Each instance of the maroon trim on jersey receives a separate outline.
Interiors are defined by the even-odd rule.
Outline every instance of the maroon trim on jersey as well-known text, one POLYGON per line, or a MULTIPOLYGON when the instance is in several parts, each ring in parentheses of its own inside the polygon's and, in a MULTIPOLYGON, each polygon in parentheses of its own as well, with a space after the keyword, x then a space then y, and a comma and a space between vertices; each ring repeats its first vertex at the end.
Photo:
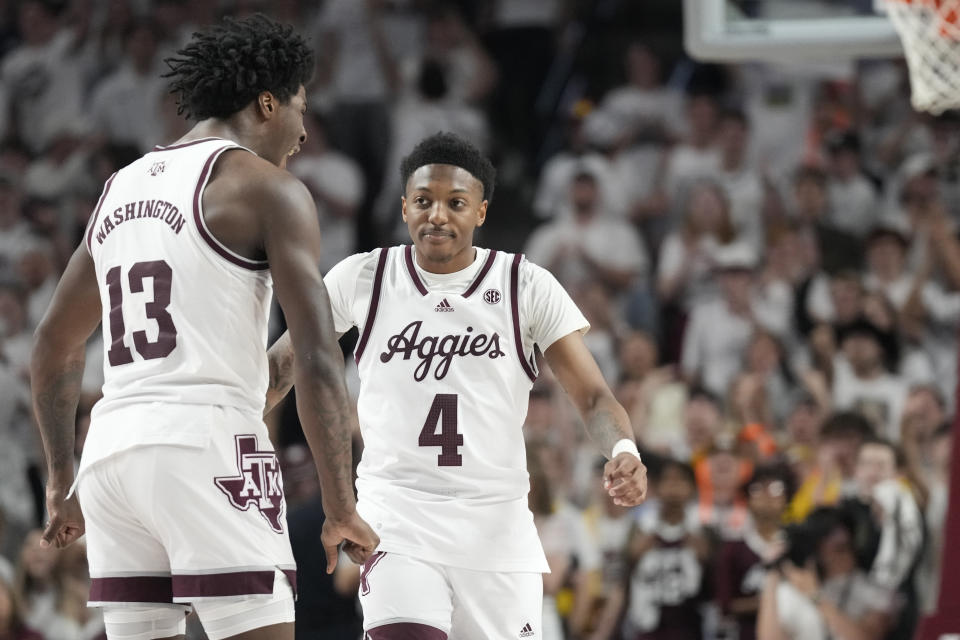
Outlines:
POLYGON ((510 277, 511 309, 513 326, 514 340, 516 347, 516 352, 523 369, 531 381, 535 381, 537 376, 530 363, 526 360, 523 350, 519 316, 519 295, 518 297, 519 266, 523 257, 523 254, 515 254, 511 268, 510 277))
MULTIPOLYGON (((238 255, 230 251, 215 238, 206 227, 201 212, 201 197, 214 162, 222 153, 230 149, 240 147, 224 147, 212 153, 205 163, 196 186, 193 203, 193 211, 195 224, 200 235, 208 245, 212 249, 223 258, 235 265, 249 270, 258 271, 269 269, 269 264, 265 261, 256 261, 238 255)), ((180 146, 186 146, 192 143, 186 143, 180 146)))
POLYGON ((88 249, 88 253, 92 253, 92 238, 99 213, 114 179, 118 173, 114 172, 107 180, 104 186, 104 189, 100 197, 88 223, 88 228, 85 242, 88 249))
POLYGON ((408 622, 389 623, 366 630, 365 637, 371 640, 447 640, 447 634, 440 629, 424 624, 408 622))
POLYGON ((409 274, 420 293, 425 296, 429 292, 417 273, 414 264, 412 246, 407 244, 404 248, 405 253, 404 257, 406 266, 409 274))
POLYGON ((173 150, 187 147, 207 142, 218 140, 225 140, 217 137, 206 137, 186 142, 167 146, 162 146, 158 145, 153 147, 152 152, 173 150))
MULTIPOLYGON (((245 571, 221 573, 178 575, 172 576, 174 598, 181 599, 208 597, 222 597, 272 594, 275 580, 275 570, 268 569, 259 571, 245 571)), ((296 596, 296 570, 283 570, 290 584, 292 591, 296 596)))
POLYGON ((496 257, 497 251, 495 250, 491 250, 484 264, 475 279, 465 292, 461 295, 465 298, 469 297, 480 285, 490 270, 496 257))
POLYGON ((138 576, 93 578, 90 585, 89 602, 157 603, 165 603, 169 604, 173 602, 172 577, 168 576, 138 576))
POLYGON ((359 363, 369 338, 376 316, 379 304, 383 275, 385 269, 389 248, 381 248, 379 257, 375 273, 369 308, 361 336, 355 349, 355 362, 359 363))

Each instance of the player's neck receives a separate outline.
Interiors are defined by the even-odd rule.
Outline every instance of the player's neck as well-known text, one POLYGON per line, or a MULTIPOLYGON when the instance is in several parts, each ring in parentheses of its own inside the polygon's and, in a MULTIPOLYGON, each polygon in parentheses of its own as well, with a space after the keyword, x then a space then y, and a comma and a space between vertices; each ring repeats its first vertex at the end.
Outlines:
POLYGON ((239 119, 235 117, 230 119, 209 118, 199 122, 176 143, 181 143, 204 138, 220 138, 232 141, 260 155, 260 137, 253 132, 239 119))
POLYGON ((477 255, 477 249, 472 246, 468 246, 467 248, 453 256, 449 260, 443 261, 436 261, 430 260, 424 253, 414 249, 416 264, 423 270, 429 273, 436 274, 452 274, 470 267, 475 262, 477 255))

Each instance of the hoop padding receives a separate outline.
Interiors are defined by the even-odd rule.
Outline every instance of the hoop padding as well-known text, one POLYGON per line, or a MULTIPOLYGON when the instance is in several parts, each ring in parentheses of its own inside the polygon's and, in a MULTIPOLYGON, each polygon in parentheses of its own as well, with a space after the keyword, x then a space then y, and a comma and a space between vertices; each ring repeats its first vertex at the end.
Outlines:
POLYGON ((901 38, 910 74, 911 92, 911 102, 916 110, 939 114, 946 110, 960 108, 960 0, 885 0, 885 9, 901 38))

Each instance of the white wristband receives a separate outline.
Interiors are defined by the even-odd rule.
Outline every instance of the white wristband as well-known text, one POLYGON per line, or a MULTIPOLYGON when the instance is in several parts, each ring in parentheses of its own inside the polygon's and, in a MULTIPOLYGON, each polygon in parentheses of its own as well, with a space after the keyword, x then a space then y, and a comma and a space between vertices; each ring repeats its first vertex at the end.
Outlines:
POLYGON ((614 458, 621 453, 630 453, 640 459, 640 455, 635 442, 630 439, 625 438, 618 441, 614 446, 612 452, 611 459, 614 458))

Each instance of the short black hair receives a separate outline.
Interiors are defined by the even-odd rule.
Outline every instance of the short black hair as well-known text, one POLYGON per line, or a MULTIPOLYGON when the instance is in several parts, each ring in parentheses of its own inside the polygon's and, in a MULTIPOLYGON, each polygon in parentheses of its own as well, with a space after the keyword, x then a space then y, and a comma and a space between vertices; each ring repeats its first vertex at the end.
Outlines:
POLYGON ((794 475, 788 466, 781 462, 760 464, 755 467, 751 477, 742 485, 742 492, 745 498, 749 495, 749 487, 758 483, 768 483, 778 481, 783 483, 786 502, 789 503, 792 499, 796 490, 796 480, 794 475))
POLYGON ((192 40, 174 56, 164 60, 170 70, 162 76, 170 79, 170 92, 177 95, 178 113, 199 120, 210 118, 226 118, 243 109, 262 92, 269 91, 282 103, 286 103, 312 76, 314 65, 313 52, 304 39, 290 27, 258 13, 240 20, 227 17, 221 22, 193 35, 192 40))
POLYGON ((732 121, 737 123, 746 129, 750 129, 750 123, 747 115, 745 111, 738 107, 727 107, 722 110, 720 119, 723 121, 732 121))
POLYGON ((862 414, 852 411, 841 411, 833 414, 828 418, 821 428, 820 435, 820 440, 831 439, 841 439, 849 437, 856 437, 862 441, 874 437, 875 433, 869 422, 862 414))
POLYGON ((654 480, 657 485, 662 482, 667 471, 672 470, 679 472, 682 477, 696 490, 697 485, 695 472, 692 466, 685 462, 672 458, 666 458, 661 461, 654 480))
POLYGON ((457 135, 447 132, 439 132, 422 140, 400 163, 401 184, 404 191, 411 175, 419 168, 433 164, 445 164, 460 167, 480 181, 483 187, 483 200, 492 201, 495 182, 496 171, 491 162, 473 145, 457 135))

